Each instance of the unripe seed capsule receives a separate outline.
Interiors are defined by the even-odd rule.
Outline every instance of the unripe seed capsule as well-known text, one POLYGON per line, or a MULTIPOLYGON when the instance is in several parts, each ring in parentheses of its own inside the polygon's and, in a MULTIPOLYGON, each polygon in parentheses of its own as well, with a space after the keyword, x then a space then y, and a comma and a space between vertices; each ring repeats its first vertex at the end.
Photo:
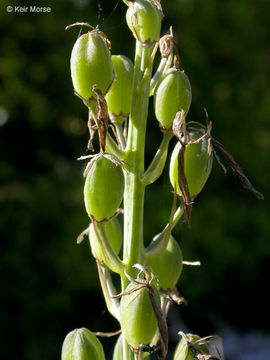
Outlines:
MULTIPOLYGON (((149 294, 149 290, 144 287, 140 289, 135 291, 128 295, 122 296, 120 304, 120 315, 122 332, 126 340, 132 347, 137 349, 140 344, 149 344, 151 341, 157 329, 157 321, 152 305, 149 294)), ((158 304, 160 303, 159 296, 157 290, 152 286, 156 294, 156 300, 158 304)), ((126 289, 126 291, 133 289, 136 285, 130 283, 126 289)))
MULTIPOLYGON (((123 343, 122 334, 120 334, 118 338, 114 348, 112 360, 123 360, 123 343)), ((134 360, 134 352, 129 348, 131 347, 127 347, 125 355, 126 355, 125 359, 128 360, 134 360)), ((149 357, 143 356, 142 355, 142 359, 146 360, 149 357)))
POLYGON ((127 11, 126 16, 127 23, 135 38, 139 41, 144 45, 150 45, 159 40, 161 24, 162 16, 161 8, 160 10, 154 3, 149 0, 136 0, 132 2, 127 11))
MULTIPOLYGON (((170 236, 166 249, 162 252, 148 257, 146 261, 147 265, 152 268, 153 272, 156 277, 154 281, 158 289, 166 290, 174 288, 181 274, 183 266, 182 263, 183 259, 181 250, 178 244, 174 238, 170 236)), ((155 242, 155 237, 152 241, 155 242)))
POLYGON ((133 71, 134 67, 130 59, 122 55, 117 56, 112 56, 112 60, 114 68, 115 76, 114 81, 106 97, 109 112, 112 119, 117 118, 124 118, 128 116, 130 112, 131 99, 132 87, 133 75, 133 71))
MULTIPOLYGON (((119 222, 117 218, 113 218, 103 224, 97 224, 97 230, 99 230, 103 225, 107 237, 110 243, 112 248, 115 252, 117 254, 119 254, 121 247, 122 241, 122 237, 121 230, 119 222)), ((99 243, 94 227, 93 223, 92 222, 89 228, 89 238, 92 252, 94 257, 104 262, 103 253, 102 249, 99 243)))
POLYGON ((203 354, 208 355, 209 351, 208 347, 204 343, 196 344, 200 338, 199 336, 192 334, 186 334, 184 335, 186 336, 181 339, 176 347, 174 355, 173 360, 196 360, 198 354, 203 354))
POLYGON ((109 218, 114 215, 122 200, 124 191, 124 175, 121 166, 108 159, 107 157, 100 155, 94 162, 87 175, 84 188, 84 200, 87 212, 89 216, 93 216, 98 222, 109 218))
POLYGON ((63 344, 62 348, 61 359, 64 360, 105 360, 103 348, 100 342, 95 335, 85 328, 77 329, 70 332, 66 337, 63 344))
MULTIPOLYGON (((122 334, 120 334, 118 338, 114 348, 112 360, 123 360, 123 343, 122 334)), ((128 347, 126 350, 126 355, 125 359, 128 360, 134 360, 134 354, 132 350, 128 347)), ((142 358, 145 359, 145 357, 142 358)))
POLYGON ((94 83, 100 91, 105 95, 109 89, 112 83, 114 77, 113 66, 111 59, 111 55, 106 42, 102 33, 96 30, 93 30, 79 37, 75 43, 71 55, 71 75, 74 89, 78 95, 86 100, 89 100, 96 97, 92 90, 94 83))
MULTIPOLYGON (((213 153, 211 150, 211 154, 208 154, 208 137, 204 136, 198 143, 190 144, 186 145, 184 156, 184 171, 189 190, 190 196, 193 197, 197 196, 201 191, 205 184, 207 180, 212 168, 213 157, 213 153)), ((170 176, 170 180, 173 187, 176 186, 176 190, 179 195, 181 195, 181 191, 179 187, 178 178, 178 154, 181 147, 180 141, 178 142, 175 147, 172 153, 170 163, 170 168, 169 172, 170 176)), ((201 134, 195 133, 190 133, 189 136, 192 142, 193 141, 197 140, 201 134)))
POLYGON ((123 358, 123 352, 122 339, 122 335, 120 334, 115 345, 113 353, 113 356, 112 360, 122 360, 123 358))
POLYGON ((190 82, 186 74, 182 71, 174 69, 170 69, 163 77, 160 81, 156 88, 154 96, 154 103, 155 113, 156 117, 160 124, 163 128, 168 129, 172 127, 175 116, 178 111, 184 110, 186 116, 187 115, 191 102, 192 95, 190 82))

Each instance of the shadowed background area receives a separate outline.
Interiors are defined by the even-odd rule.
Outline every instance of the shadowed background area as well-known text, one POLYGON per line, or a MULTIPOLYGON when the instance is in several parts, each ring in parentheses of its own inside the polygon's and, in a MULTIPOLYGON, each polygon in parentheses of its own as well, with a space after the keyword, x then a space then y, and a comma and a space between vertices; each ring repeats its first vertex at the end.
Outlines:
MULTIPOLYGON (((107 313, 99 286, 95 262, 91 256, 88 241, 76 246, 76 237, 89 223, 83 204, 83 165, 75 159, 85 153, 88 138, 87 123, 87 110, 73 94, 69 66, 70 53, 73 45, 83 29, 78 27, 65 32, 65 26, 76 21, 86 21, 104 31, 111 41, 113 54, 124 54, 132 59, 134 55, 134 41, 125 24, 125 5, 120 1, 77 0, 39 1, 1 1, 0 6, 0 215, 1 248, 0 265, 0 359, 51 360, 60 358, 62 341, 67 333, 77 327, 85 326, 91 330, 110 331, 118 329, 118 325, 107 313), (51 13, 7 13, 6 6, 51 6, 51 13)), ((269 270, 269 197, 270 97, 269 79, 270 75, 269 20, 270 6, 268 0, 209 1, 185 0, 163 0, 163 35, 173 26, 184 70, 189 77, 193 91, 193 100, 188 119, 205 122, 204 106, 213 124, 213 135, 231 151, 256 188, 265 194, 265 201, 259 201, 243 189, 230 170, 226 177, 216 161, 208 183, 194 203, 190 230, 181 222, 173 232, 182 249, 185 260, 201 260, 202 267, 185 267, 178 285, 180 292, 188 301, 188 306, 171 310, 180 320, 176 327, 171 321, 174 331, 173 342, 181 327, 204 336, 228 326, 243 334, 256 331, 269 331, 269 324, 265 321, 269 303, 267 289, 269 270)), ((164 174, 159 181, 147 189, 145 208, 145 235, 146 243, 163 228, 168 220, 172 197, 167 164, 164 174)), ((150 100, 146 163, 150 162, 161 138, 157 122, 154 118, 150 100)), ((102 340, 106 348, 106 354, 110 354, 115 339, 102 340)), ((243 350, 239 344, 239 358, 243 350)))

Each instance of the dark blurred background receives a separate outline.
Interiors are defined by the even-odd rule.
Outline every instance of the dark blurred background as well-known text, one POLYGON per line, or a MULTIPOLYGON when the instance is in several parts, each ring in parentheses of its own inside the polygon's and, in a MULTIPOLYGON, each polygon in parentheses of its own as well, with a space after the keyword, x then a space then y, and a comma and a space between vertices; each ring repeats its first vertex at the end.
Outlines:
MULTIPOLYGON (((62 341, 67 333, 77 327, 84 326, 92 330, 113 331, 119 326, 108 314, 100 291, 95 263, 91 256, 87 240, 76 246, 76 237, 89 223, 84 209, 82 191, 83 187, 82 164, 75 159, 85 153, 88 135, 86 126, 87 110, 73 94, 69 68, 70 51, 81 31, 79 27, 64 32, 65 26, 76 21, 86 21, 104 31, 111 41, 113 54, 124 54, 133 59, 134 41, 125 24, 125 6, 122 1, 88 0, 28 1, 2 0, 0 7, 0 240, 0 359, 51 360, 60 358, 62 341), (7 13, 6 6, 51 6, 51 13, 7 13)), ((174 235, 179 242, 186 260, 201 260, 201 267, 185 267, 179 283, 180 294, 188 300, 188 306, 180 308, 173 307, 169 321, 172 327, 172 341, 176 341, 176 332, 182 328, 204 336, 210 333, 220 333, 226 337, 228 328, 234 335, 234 348, 228 341, 227 360, 242 359, 246 345, 241 339, 252 339, 260 334, 269 342, 269 323, 266 319, 269 314, 269 208, 270 86, 270 29, 270 0, 206 0, 163 0, 163 9, 166 16, 163 23, 163 34, 173 25, 184 69, 190 79, 193 91, 193 102, 188 119, 204 122, 206 108, 213 123, 213 135, 231 151, 257 189, 264 193, 265 201, 258 200, 242 188, 230 170, 226 177, 217 162, 206 186, 194 204, 190 230, 182 222, 175 228, 174 235)), ((145 209, 145 237, 147 242, 167 223, 172 199, 170 184, 166 174, 147 190, 145 209)), ((159 129, 150 109, 147 162, 149 162, 161 138, 159 129)), ((114 339, 107 339, 103 341, 109 357, 114 339)), ((251 358, 250 353, 244 359, 259 359, 259 347, 251 358)))

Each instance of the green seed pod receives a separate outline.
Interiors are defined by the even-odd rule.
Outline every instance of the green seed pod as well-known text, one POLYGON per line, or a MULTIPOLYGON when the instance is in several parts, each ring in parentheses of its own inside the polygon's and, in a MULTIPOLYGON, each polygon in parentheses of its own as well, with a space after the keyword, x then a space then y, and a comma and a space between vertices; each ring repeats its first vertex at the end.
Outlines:
MULTIPOLYGON (((113 218, 108 221, 104 223, 98 224, 97 223, 97 228, 98 230, 103 226, 107 237, 110 243, 112 248, 115 252, 117 254, 119 254, 121 247, 122 241, 122 237, 121 228, 119 222, 117 218, 113 218)), ((89 229, 89 236, 90 244, 93 256, 101 261, 104 261, 102 248, 100 247, 94 227, 93 223, 91 223, 89 229)))
POLYGON ((111 120, 112 119, 119 118, 123 119, 128 116, 130 112, 131 98, 132 91, 133 73, 134 67, 132 62, 126 57, 122 55, 117 56, 112 56, 112 60, 114 68, 115 76, 114 81, 107 95, 106 94, 106 99, 111 120))
POLYGON ((175 118, 177 112, 184 109, 185 115, 187 115, 191 102, 192 95, 190 82, 187 76, 183 71, 177 70, 173 68, 168 71, 162 78, 156 88, 154 96, 154 103, 155 113, 156 117, 160 124, 163 128, 168 129, 172 127, 174 118, 175 118))
POLYGON ((139 41, 144 45, 151 45, 155 42, 159 40, 161 25, 162 15, 162 11, 153 1, 147 0, 136 0, 131 3, 127 11, 126 16, 127 23, 135 38, 139 41))
POLYGON ((72 331, 67 335, 65 339, 62 347, 61 360, 105 360, 104 352, 102 345, 95 335, 92 334, 89 330, 85 328, 77 329, 72 331))
POLYGON ((114 215, 122 200, 124 191, 124 175, 121 166, 102 155, 95 159, 95 160, 87 175, 84 188, 84 200, 87 212, 89 216, 93 216, 98 222, 109 218, 114 215))
POLYGON ((114 77, 113 66, 111 59, 111 55, 104 35, 100 32, 96 30, 93 30, 79 37, 75 43, 71 55, 71 75, 74 89, 78 95, 86 100, 89 100, 96 97, 92 90, 93 85, 96 84, 97 88, 105 95, 109 89, 112 83, 114 77))
MULTIPOLYGON (((123 352, 122 333, 118 338, 114 348, 113 355, 113 356, 112 360, 123 360, 123 352)), ((126 360, 134 360, 134 354, 132 350, 128 347, 126 356, 126 360)), ((144 357, 143 357, 144 359, 146 358, 144 357)))
MULTIPOLYGON (((152 268, 153 272, 156 277, 154 281, 158 289, 166 290, 174 288, 182 272, 183 265, 182 262, 183 261, 181 249, 175 239, 171 236, 170 237, 166 249, 160 253, 153 255, 147 256, 146 262, 148 266, 152 268)), ((159 235, 157 235, 153 240, 153 247, 155 240, 159 235)))
MULTIPOLYGON (((145 287, 131 293, 131 294, 122 296, 120 304, 120 316, 122 332, 128 344, 137 349, 140 344, 149 344, 151 341, 157 329, 157 321, 152 305, 149 294, 149 290, 145 287)), ((132 283, 127 286, 126 291, 130 291, 132 289, 136 286, 132 283)), ((161 304, 160 303, 159 295, 155 287, 154 290, 156 293, 156 298, 157 304, 161 304)))
POLYGON ((119 336, 115 345, 113 353, 113 360, 122 360, 123 358, 123 352, 122 339, 122 335, 119 335, 119 336))
POLYGON ((198 354, 202 354, 209 355, 209 351, 207 345, 202 342, 199 342, 200 338, 199 336, 192 334, 184 334, 184 335, 176 347, 174 355, 173 360, 196 360, 198 354))
MULTIPOLYGON (((194 197, 198 195, 204 186, 207 180, 212 168, 213 156, 213 151, 209 156, 208 151, 208 137, 204 136, 198 143, 193 144, 191 143, 186 146, 184 154, 184 171, 189 190, 190 196, 194 197)), ((176 191, 180 196, 181 192, 178 182, 178 154, 181 147, 180 141, 178 142, 175 147, 172 153, 170 163, 170 168, 169 172, 170 176, 170 180, 173 187, 176 185, 176 191)), ((192 141, 198 139, 201 134, 195 133, 190 133, 189 136, 192 141)))

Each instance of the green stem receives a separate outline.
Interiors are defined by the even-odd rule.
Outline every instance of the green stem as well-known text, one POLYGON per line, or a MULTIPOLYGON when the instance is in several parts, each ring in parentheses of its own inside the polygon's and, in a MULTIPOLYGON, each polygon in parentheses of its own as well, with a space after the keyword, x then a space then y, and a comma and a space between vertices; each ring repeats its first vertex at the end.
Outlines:
POLYGON ((106 140, 106 152, 107 150, 110 154, 111 153, 116 156, 119 160, 123 160, 124 156, 124 152, 120 149, 119 148, 117 144, 114 140, 109 133, 107 133, 106 140))
POLYGON ((154 93, 155 88, 157 84, 161 78, 167 62, 167 60, 166 58, 162 58, 158 67, 156 71, 156 72, 151 80, 150 89, 150 95, 152 96, 154 93))
POLYGON ((121 150, 124 150, 126 146, 126 141, 124 137, 122 125, 122 123, 115 122, 114 124, 116 131, 117 136, 119 141, 121 150))
MULTIPOLYGON (((144 157, 145 145, 146 125, 148 110, 150 82, 152 66, 151 56, 153 47, 145 48, 137 40, 136 45, 132 98, 131 109, 128 133, 127 143, 124 160, 125 166, 128 171, 125 174, 124 216, 124 245, 123 260, 125 264, 127 272, 130 272, 132 265, 143 262, 143 220, 144 194, 145 186, 141 180, 141 176, 144 171, 144 157)), ((125 288, 128 283, 128 279, 122 279, 122 287, 125 288)))
POLYGON ((130 5, 131 1, 129 0, 123 0, 123 1, 128 7, 130 5))
POLYGON ((176 211, 174 215, 171 227, 171 230, 173 230, 173 229, 181 218, 184 212, 184 208, 183 206, 179 206, 176 211))
POLYGON ((109 270, 103 265, 103 267, 100 263, 99 260, 96 259, 98 270, 100 282, 102 289, 107 308, 110 313, 120 322, 119 305, 119 299, 111 298, 116 295, 117 295, 117 293, 112 282, 111 274, 109 270))
POLYGON ((156 72, 151 80, 150 89, 150 95, 151 97, 154 93, 157 85, 161 79, 162 77, 170 67, 172 62, 172 57, 171 55, 167 58, 162 58, 156 72))
POLYGON ((184 213, 183 206, 179 206, 175 212, 176 201, 176 197, 175 196, 173 203, 171 211, 169 223, 167 224, 163 230, 150 244, 147 249, 145 253, 146 257, 157 256, 162 253, 166 249, 170 236, 171 233, 173 229, 184 213))
POLYGON ((168 132, 167 133, 163 133, 163 138, 158 150, 157 151, 151 163, 147 169, 143 174, 141 179, 144 184, 148 185, 154 182, 159 178, 163 171, 166 162, 168 150, 168 146, 173 134, 168 132))
POLYGON ((104 223, 97 224, 95 220, 92 220, 92 221, 94 228, 95 234, 101 249, 102 249, 102 256, 103 254, 105 264, 113 271, 123 276, 123 273, 124 269, 123 264, 118 256, 113 249, 108 239, 104 229, 104 223))

